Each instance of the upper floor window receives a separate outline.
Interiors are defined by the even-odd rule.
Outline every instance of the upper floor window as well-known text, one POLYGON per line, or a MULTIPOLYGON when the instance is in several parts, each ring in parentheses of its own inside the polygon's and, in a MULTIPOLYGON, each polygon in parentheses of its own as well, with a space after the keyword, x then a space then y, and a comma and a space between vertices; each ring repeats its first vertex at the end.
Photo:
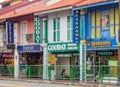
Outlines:
POLYGON ((72 39, 72 16, 67 16, 67 41, 71 41, 72 39))
POLYGON ((27 21, 22 21, 21 24, 21 44, 26 44, 26 40, 27 28, 27 21))
POLYGON ((56 17, 58 18, 53 18, 53 41, 55 42, 59 42, 60 40, 60 17, 56 17))

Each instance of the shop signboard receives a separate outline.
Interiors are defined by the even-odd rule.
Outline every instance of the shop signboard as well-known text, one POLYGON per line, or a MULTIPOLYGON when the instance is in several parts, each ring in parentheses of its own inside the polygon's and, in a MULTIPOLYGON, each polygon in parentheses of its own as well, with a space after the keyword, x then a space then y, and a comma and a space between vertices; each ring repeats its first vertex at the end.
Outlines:
POLYGON ((42 26, 41 19, 37 17, 35 17, 34 20, 34 42, 37 43, 41 43, 42 41, 42 26))
POLYGON ((108 40, 97 40, 87 41, 87 50, 88 50, 100 49, 98 50, 102 49, 100 50, 105 49, 116 49, 117 47, 117 43, 115 39, 112 39, 108 40))
POLYGON ((76 10, 74 11, 73 12, 73 43, 80 43, 80 10, 76 10))
POLYGON ((7 28, 6 26, 7 30, 6 28, 7 34, 7 43, 9 44, 13 44, 14 42, 14 35, 13 22, 9 21, 7 21, 6 24, 7 28))
POLYGON ((19 52, 39 52, 43 50, 41 48, 40 45, 19 45, 21 46, 17 46, 18 53, 19 52))
POLYGON ((79 44, 71 43, 58 43, 54 44, 56 43, 50 43, 52 44, 48 44, 48 52, 68 52, 75 51, 79 51, 79 44))
POLYGON ((96 56, 114 56, 114 51, 113 50, 109 51, 110 50, 106 51, 96 51, 96 56))

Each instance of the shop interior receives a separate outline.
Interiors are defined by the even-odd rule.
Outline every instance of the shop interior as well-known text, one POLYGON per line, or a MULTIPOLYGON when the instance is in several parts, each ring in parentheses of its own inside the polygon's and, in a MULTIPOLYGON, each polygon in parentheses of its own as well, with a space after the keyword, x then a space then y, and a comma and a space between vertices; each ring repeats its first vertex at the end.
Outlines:
POLYGON ((118 57, 117 50, 114 50, 110 51, 100 51, 100 56, 99 54, 98 56, 96 51, 88 52, 87 51, 86 66, 87 67, 86 70, 88 79, 90 77, 94 77, 99 75, 100 73, 100 67, 103 66, 103 70, 104 78, 108 78, 112 77, 117 78, 118 72, 117 64, 118 60, 118 57))

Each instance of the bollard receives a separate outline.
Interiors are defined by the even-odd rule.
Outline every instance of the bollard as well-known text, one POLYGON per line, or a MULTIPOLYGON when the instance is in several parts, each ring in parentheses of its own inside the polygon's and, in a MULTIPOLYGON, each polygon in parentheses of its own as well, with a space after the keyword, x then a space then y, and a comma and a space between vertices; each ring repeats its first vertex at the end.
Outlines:
POLYGON ((48 79, 51 80, 51 66, 48 66, 48 79))
POLYGON ((72 82, 74 83, 75 79, 75 66, 71 66, 70 73, 71 71, 71 76, 70 74, 72 82))
POLYGON ((100 82, 103 83, 103 66, 100 66, 100 82))
POLYGON ((32 77, 31 76, 31 66, 29 65, 28 64, 27 73, 28 78, 32 77))
POLYGON ((14 66, 11 66, 11 75, 13 79, 14 77, 14 66))

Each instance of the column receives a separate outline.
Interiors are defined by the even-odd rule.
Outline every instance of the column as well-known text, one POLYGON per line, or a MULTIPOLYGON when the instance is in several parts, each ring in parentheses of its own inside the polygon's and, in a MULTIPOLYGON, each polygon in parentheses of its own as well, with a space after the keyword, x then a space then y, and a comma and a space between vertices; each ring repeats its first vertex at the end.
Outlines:
POLYGON ((120 85, 120 0, 119 1, 119 24, 118 37, 118 85, 120 85))
POLYGON ((84 40, 83 39, 80 43, 80 81, 86 81, 86 41, 84 40))
POLYGON ((47 48, 46 37, 45 38, 46 34, 45 31, 46 33, 46 29, 47 23, 46 22, 47 18, 43 18, 43 39, 42 43, 43 47, 43 79, 46 79, 47 81, 48 77, 48 52, 47 48))
POLYGON ((18 26, 17 28, 17 23, 14 23, 14 33, 15 31, 14 36, 14 42, 15 46, 14 53, 14 78, 18 79, 19 77, 19 55, 17 49, 17 34, 18 36, 17 32, 18 26))
POLYGON ((80 81, 86 81, 86 46, 85 33, 86 29, 85 31, 85 22, 86 18, 85 20, 86 16, 85 15, 87 11, 86 9, 81 9, 80 12, 80 81))
POLYGON ((18 79, 19 77, 19 56, 16 48, 15 46, 14 55, 14 78, 18 79))

